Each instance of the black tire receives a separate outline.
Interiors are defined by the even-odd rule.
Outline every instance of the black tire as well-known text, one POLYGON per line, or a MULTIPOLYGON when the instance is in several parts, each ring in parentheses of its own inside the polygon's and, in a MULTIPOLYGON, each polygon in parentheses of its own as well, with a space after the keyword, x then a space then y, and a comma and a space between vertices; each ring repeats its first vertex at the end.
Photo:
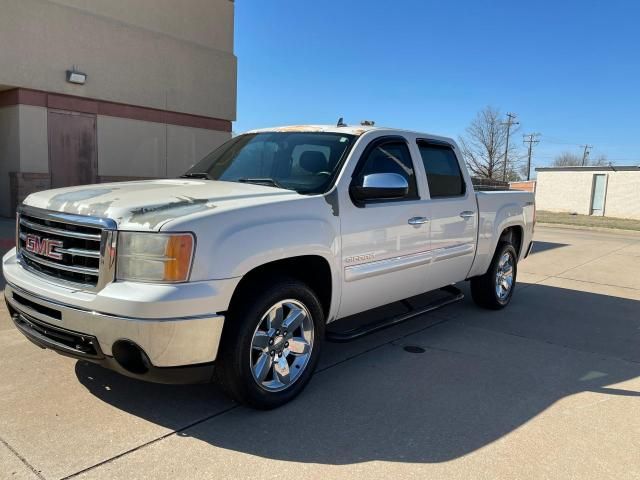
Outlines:
MULTIPOLYGON (((254 408, 266 410, 276 408, 290 401, 302 391, 311 378, 317 365, 324 336, 325 320, 322 307, 316 295, 306 284, 294 279, 283 278, 275 281, 271 278, 269 287, 264 288, 264 282, 254 283, 252 287, 246 288, 234 304, 226 319, 216 366, 216 377, 226 393, 240 403, 254 408), (302 371, 290 384, 279 391, 267 391, 254 376, 252 366, 252 355, 256 355, 253 345, 254 335, 259 325, 263 325, 263 318, 272 306, 289 299, 294 300, 305 306, 313 321, 313 340, 310 354, 302 371)), ((275 371, 272 378, 276 380, 275 371)), ((278 360, 277 354, 273 359, 278 360)))
POLYGON ((507 306, 511 300, 515 289, 517 274, 517 254, 515 249, 512 244, 506 242, 502 242, 498 244, 488 271, 484 275, 477 277, 471 278, 471 292, 473 300, 478 306, 489 309, 498 310, 507 306), (510 254, 513 271, 513 278, 512 283, 507 295, 502 297, 497 293, 498 279, 498 271, 501 259, 506 254, 510 254))

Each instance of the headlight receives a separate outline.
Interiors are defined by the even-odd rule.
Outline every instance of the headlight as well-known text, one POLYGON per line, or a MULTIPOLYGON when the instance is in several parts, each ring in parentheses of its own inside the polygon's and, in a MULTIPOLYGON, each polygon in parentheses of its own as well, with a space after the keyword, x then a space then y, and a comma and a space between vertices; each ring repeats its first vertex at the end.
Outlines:
POLYGON ((189 277, 194 246, 194 236, 189 233, 181 233, 177 234, 148 232, 118 232, 116 279, 121 280, 128 280, 154 282, 165 282, 169 283, 186 281, 189 277))

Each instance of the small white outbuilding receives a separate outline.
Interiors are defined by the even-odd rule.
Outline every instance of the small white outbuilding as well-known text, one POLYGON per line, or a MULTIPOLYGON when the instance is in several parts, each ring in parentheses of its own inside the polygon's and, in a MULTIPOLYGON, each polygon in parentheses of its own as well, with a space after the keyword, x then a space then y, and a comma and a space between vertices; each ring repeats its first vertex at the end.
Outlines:
POLYGON ((577 167, 551 167, 537 168, 536 205, 539 210, 625 218, 640 219, 640 166, 615 166, 601 167, 589 166, 577 167))

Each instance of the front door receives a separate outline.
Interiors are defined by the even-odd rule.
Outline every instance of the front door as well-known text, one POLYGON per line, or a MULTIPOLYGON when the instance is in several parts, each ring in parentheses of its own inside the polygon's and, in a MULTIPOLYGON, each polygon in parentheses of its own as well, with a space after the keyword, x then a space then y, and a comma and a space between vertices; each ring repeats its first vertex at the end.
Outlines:
POLYGON ((426 201, 419 197, 414 166, 406 138, 394 136, 374 139, 364 151, 353 174, 353 183, 367 175, 378 173, 394 173, 403 176, 409 185, 409 191, 405 198, 373 201, 358 206, 344 189, 340 201, 340 215, 342 251, 343 285, 339 317, 343 317, 421 293, 427 289, 429 254, 429 227, 426 201))
POLYGON ((95 183, 97 179, 96 117, 95 115, 72 112, 49 110, 48 115, 49 163, 51 175, 51 187, 56 188, 95 183))

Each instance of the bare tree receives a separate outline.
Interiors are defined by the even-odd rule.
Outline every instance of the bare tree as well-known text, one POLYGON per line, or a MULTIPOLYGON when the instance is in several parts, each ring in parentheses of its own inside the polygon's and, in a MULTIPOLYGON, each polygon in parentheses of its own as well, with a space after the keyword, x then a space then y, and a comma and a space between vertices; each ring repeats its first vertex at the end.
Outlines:
POLYGON ((564 152, 557 156, 556 156, 552 163, 552 166, 557 167, 574 166, 578 166, 582 165, 582 156, 569 152, 564 152))
POLYGON ((605 154, 602 154, 592 159, 589 159, 589 165, 596 166, 607 166, 611 165, 611 162, 605 154))
MULTIPOLYGON (((459 138, 462 153, 472 175, 479 178, 502 179, 507 133, 507 126, 499 110, 488 105, 478 113, 476 117, 467 128, 464 135, 459 138)), ((519 178, 516 165, 520 159, 517 150, 516 142, 512 142, 509 147, 507 170, 507 181, 519 178)), ((511 127, 511 135, 516 138, 518 127, 511 127)))
MULTIPOLYGON (((583 166, 583 156, 570 152, 563 152, 554 159, 551 165, 555 167, 576 166, 583 166)), ((594 158, 587 157, 585 164, 585 166, 608 166, 610 163, 606 155, 601 155, 594 158)))

